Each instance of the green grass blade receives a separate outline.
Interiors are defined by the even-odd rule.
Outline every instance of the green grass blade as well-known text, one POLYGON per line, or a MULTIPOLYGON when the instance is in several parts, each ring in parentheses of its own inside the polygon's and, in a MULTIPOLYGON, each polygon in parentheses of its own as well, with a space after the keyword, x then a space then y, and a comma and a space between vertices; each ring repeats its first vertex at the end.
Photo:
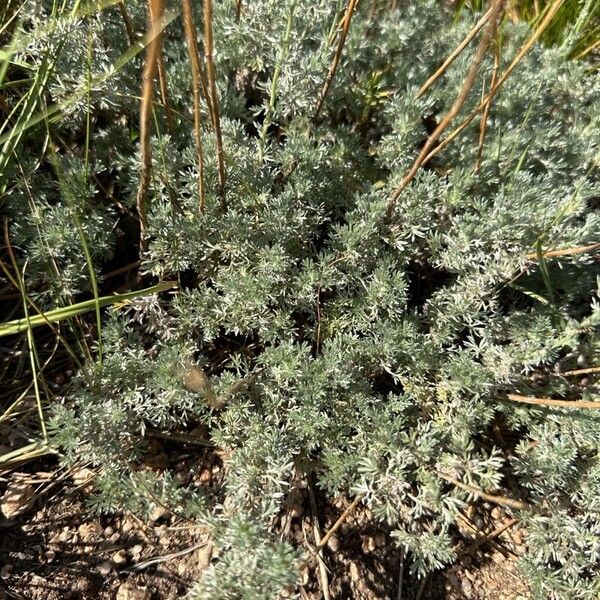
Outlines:
POLYGON ((115 295, 99 297, 100 298, 81 302, 76 304, 51 310, 44 313, 0 324, 0 337, 11 335, 50 323, 62 321, 71 317, 93 311, 95 310, 97 304, 102 307, 124 303, 136 298, 150 295, 178 287, 177 282, 171 281, 166 281, 144 289, 115 295))

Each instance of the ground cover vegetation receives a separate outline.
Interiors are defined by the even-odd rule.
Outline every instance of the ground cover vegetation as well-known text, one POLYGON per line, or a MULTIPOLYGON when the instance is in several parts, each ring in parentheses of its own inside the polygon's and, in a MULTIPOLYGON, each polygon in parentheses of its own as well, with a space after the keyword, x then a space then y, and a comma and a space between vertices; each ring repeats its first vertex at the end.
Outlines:
POLYGON ((454 562, 457 514, 470 504, 483 501, 504 506, 527 528, 528 551, 519 561, 535 598, 597 598, 600 591, 600 425, 598 376, 600 361, 599 177, 600 83, 593 62, 599 7, 594 1, 523 4, 528 21, 512 18, 518 9, 500 2, 452 11, 436 2, 387 2, 260 0, 215 3, 28 0, 4 8, 0 62, 0 190, 4 217, 2 350, 4 374, 13 383, 0 423, 4 431, 21 427, 23 444, 2 459, 5 466, 52 450, 67 464, 84 462, 98 470, 91 510, 150 514, 159 505, 208 526, 219 554, 189 598, 276 598, 285 589, 294 591, 305 549, 273 531, 295 488, 304 486, 365 505, 388 529, 409 574, 419 578, 454 562), (226 477, 218 490, 185 486, 172 474, 142 468, 150 435, 180 435, 205 429, 204 443, 223 452, 226 477), (74 372, 67 385, 48 385, 48 373, 74 372))

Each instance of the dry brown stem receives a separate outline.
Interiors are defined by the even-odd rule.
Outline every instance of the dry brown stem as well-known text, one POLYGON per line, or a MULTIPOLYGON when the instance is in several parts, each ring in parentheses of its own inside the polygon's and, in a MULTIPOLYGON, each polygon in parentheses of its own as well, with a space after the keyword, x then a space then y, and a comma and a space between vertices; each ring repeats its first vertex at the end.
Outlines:
POLYGON ((342 28, 332 63, 331 64, 322 89, 319 96, 313 117, 313 121, 317 120, 322 108, 323 104, 334 78, 341 56, 350 26, 351 20, 355 10, 358 0, 348 0, 342 23, 342 28))
POLYGON ((165 111, 165 115, 167 126, 167 131, 172 134, 174 126, 173 115, 170 103, 166 75, 166 69, 164 61, 164 56, 162 50, 162 33, 159 37, 159 49, 157 57, 158 76, 160 89, 161 101, 165 111))
POLYGON ((560 373, 560 375, 567 376, 575 376, 596 373, 600 373, 600 365, 595 367, 585 368, 581 369, 573 370, 560 373))
POLYGON ((600 410, 600 402, 576 400, 562 400, 547 398, 542 398, 518 395, 514 394, 508 394, 507 398, 512 401, 529 404, 541 406, 575 409, 594 410, 600 410))
POLYGON ((225 192, 225 177, 224 156, 217 90, 213 48, 214 47, 212 21, 213 17, 212 0, 204 0, 204 46, 207 74, 208 94, 210 98, 209 106, 211 111, 211 117, 216 139, 219 188, 220 194, 224 202, 225 192))
POLYGON ((463 86, 459 94, 451 108, 428 138, 414 163, 395 190, 389 200, 386 215, 388 219, 392 216, 398 199, 402 193, 410 183, 426 160, 428 155, 441 135, 451 123, 460 111, 467 99, 474 84, 489 45, 495 35, 498 21, 504 7, 504 0, 495 0, 491 12, 486 29, 475 52, 471 66, 465 78, 463 86))
POLYGON ((488 93, 488 94, 480 103, 457 128, 453 131, 437 146, 431 150, 422 163, 423 165, 427 163, 436 155, 440 152, 471 123, 476 116, 484 109, 489 98, 494 96, 499 90, 505 82, 508 77, 543 33, 562 4, 565 0, 556 0, 549 9, 545 17, 528 40, 521 48, 519 52, 511 64, 488 93))
POLYGON ((149 31, 153 34, 147 46, 144 66, 141 99, 140 125, 141 171, 136 200, 138 213, 140 220, 140 243, 142 251, 147 248, 147 242, 145 235, 148 224, 146 203, 150 179, 152 160, 150 138, 152 115, 152 103, 154 84, 154 78, 157 68, 157 60, 160 47, 160 41, 157 34, 160 26, 163 5, 162 0, 148 0, 149 8, 149 31))
POLYGON ((438 471, 438 475, 443 479, 451 483, 456 487, 470 493, 486 501, 499 505, 504 506, 518 510, 526 510, 530 508, 528 504, 524 502, 502 496, 489 494, 479 488, 463 483, 452 477, 438 471))
POLYGON ((133 45, 135 42, 135 34, 133 24, 126 8, 123 0, 120 0, 117 5, 123 20, 130 45, 133 45))
POLYGON ((199 207, 201 213, 205 208, 204 164, 204 155, 202 139, 202 121, 201 114, 200 93, 201 85, 200 64, 196 32, 194 25, 192 9, 190 0, 182 0, 182 6, 184 29, 191 69, 192 81, 192 91, 194 115, 194 132, 196 144, 198 179, 199 207))
POLYGON ((358 504, 362 499, 362 496, 357 496, 349 506, 344 510, 342 514, 334 524, 329 530, 323 537, 317 547, 317 549, 324 547, 332 536, 337 530, 344 522, 351 512, 355 509, 358 504))
POLYGON ((474 26, 463 40, 452 53, 448 56, 444 62, 428 80, 423 85, 416 94, 416 98, 420 97, 430 88, 432 84, 440 78, 447 69, 469 44, 486 23, 491 15, 492 9, 490 8, 474 26))
MULTIPOLYGON (((545 258, 549 258, 572 255, 581 254, 593 251, 600 248, 600 243, 595 243, 590 245, 563 249, 546 251, 541 255, 545 258)), ((532 253, 525 256, 532 261, 538 259, 538 253, 532 253)))
MULTIPOLYGON (((477 156, 475 167, 476 173, 480 170, 488 119, 493 97, 494 96, 490 95, 484 108, 483 114, 480 123, 480 131, 477 156)), ((490 85, 490 89, 493 89, 496 83, 498 69, 500 60, 499 45, 497 42, 494 57, 494 62, 490 85)))

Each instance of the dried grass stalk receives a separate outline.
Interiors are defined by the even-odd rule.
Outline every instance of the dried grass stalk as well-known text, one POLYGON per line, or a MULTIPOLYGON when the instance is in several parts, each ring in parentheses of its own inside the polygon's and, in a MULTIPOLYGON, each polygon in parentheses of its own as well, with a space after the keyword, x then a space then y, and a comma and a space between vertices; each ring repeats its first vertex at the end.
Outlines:
POLYGON ((183 18, 185 35, 191 67, 193 104, 194 112, 194 131, 196 146, 198 177, 199 207, 200 211, 204 211, 205 205, 204 164, 204 156, 201 130, 202 132, 201 107, 200 101, 201 77, 200 63, 196 33, 194 25, 192 9, 190 0, 182 0, 183 18))
POLYGON ((475 82, 477 76, 489 45, 496 33, 497 24, 504 7, 504 0, 495 0, 492 9, 488 24, 477 48, 470 68, 466 75, 462 89, 448 113, 443 118, 429 137, 408 172, 394 191, 388 203, 386 214, 387 218, 392 217, 398 198, 414 178, 416 174, 426 160, 428 155, 443 132, 451 123, 460 111, 467 99, 475 82))
POLYGON ((212 0, 204 0, 204 46, 207 75, 208 94, 210 99, 211 116, 216 139, 219 187, 220 194, 224 201, 225 191, 225 183, 226 177, 224 163, 224 156, 217 91, 213 49, 214 44, 212 22, 213 17, 212 0))
POLYGON ((152 160, 150 138, 152 115, 152 103, 154 87, 154 78, 156 73, 158 56, 160 48, 160 42, 157 32, 160 26, 160 21, 162 14, 163 4, 162 0, 148 0, 149 10, 149 31, 153 35, 147 46, 144 66, 141 99, 140 124, 141 171, 136 200, 140 223, 141 250, 145 249, 147 245, 145 234, 148 224, 146 203, 150 179, 152 160))
POLYGON ((342 29, 338 42, 332 63, 331 64, 322 89, 319 96, 313 117, 313 121, 317 120, 322 108, 323 104, 334 78, 341 56, 350 26, 351 20, 355 10, 358 0, 349 0, 344 15, 342 29))

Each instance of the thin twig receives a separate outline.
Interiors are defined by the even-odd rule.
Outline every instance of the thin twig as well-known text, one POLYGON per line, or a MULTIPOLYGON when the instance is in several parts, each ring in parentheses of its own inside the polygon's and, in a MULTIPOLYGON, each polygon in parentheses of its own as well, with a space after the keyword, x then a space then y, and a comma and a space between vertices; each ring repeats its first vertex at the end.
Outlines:
POLYGON ((162 48, 162 32, 159 36, 159 43, 160 45, 157 57, 158 77, 162 105, 164 107, 167 126, 167 131, 172 134, 174 127, 173 115, 170 103, 169 96, 166 74, 166 70, 162 48))
POLYGON ((124 572, 140 571, 145 569, 150 566, 162 563, 187 555, 196 550, 207 546, 211 541, 196 544, 185 549, 177 552, 161 556, 156 556, 136 564, 129 569, 125 570, 124 572))
MULTIPOLYGON (((581 254, 593 251, 600 248, 600 243, 595 243, 590 245, 556 250, 547 251, 541 254, 544 258, 548 258, 555 257, 572 255, 577 254, 581 254)), ((538 254, 536 253, 526 254, 526 258, 532 260, 538 260, 538 254)))
POLYGON ((318 563, 323 596, 325 600, 330 600, 328 576, 326 566, 324 562, 321 543, 321 538, 319 529, 317 508, 314 491, 312 484, 309 484, 308 491, 311 508, 313 527, 313 532, 315 540, 316 555, 318 563))
POLYGON ((204 155, 202 139, 202 129, 200 95, 201 80, 200 71, 200 65, 196 33, 193 20, 193 15, 190 0, 182 0, 183 18, 185 35, 191 69, 193 91, 192 89, 194 116, 194 131, 196 147, 198 178, 199 210, 203 212, 205 207, 204 164, 204 155))
POLYGON ((416 94, 416 98, 421 97, 444 73, 447 69, 469 44, 472 40, 483 27, 489 19, 493 9, 491 7, 474 26, 463 40, 452 53, 448 56, 444 62, 436 71, 421 87, 416 94))
POLYGON ((488 534, 485 534, 477 539, 460 553, 459 556, 460 557, 464 556, 473 552, 483 544, 494 540, 511 527, 518 522, 518 519, 512 518, 506 523, 498 527, 488 534))
POLYGON ((353 501, 343 512, 342 514, 321 540, 316 549, 324 547, 332 536, 337 530, 344 522, 349 515, 354 509, 362 499, 363 495, 358 495, 353 501))
POLYGON ((209 104, 211 111, 212 121, 216 139, 219 188, 220 194, 224 204, 225 192, 225 176, 224 157, 222 137, 216 81, 213 47, 213 34, 212 21, 213 17, 212 0, 204 0, 204 48, 207 73, 208 93, 211 99, 209 104))
POLYGON ((575 376, 594 373, 600 373, 600 365, 595 367, 586 368, 574 370, 558 373, 563 376, 575 376))
POLYGON ((313 117, 313 121, 317 120, 322 108, 326 96, 329 90, 336 72, 347 36, 349 30, 352 17, 357 4, 359 0, 348 0, 348 2, 343 19, 343 25, 334 57, 330 67, 322 89, 319 96, 313 117))
POLYGON ((500 496, 489 494, 480 489, 470 485, 463 483, 452 477, 440 472, 437 472, 438 476, 452 484, 456 487, 476 496, 486 501, 502 506, 506 506, 518 510, 528 510, 530 507, 527 503, 517 500, 500 496))
POLYGON ((147 45, 143 77, 141 100, 140 123, 141 171, 136 200, 138 213, 140 218, 140 242, 141 250, 145 250, 148 245, 145 236, 148 225, 147 208, 146 203, 149 185, 152 162, 150 135, 152 116, 152 101, 154 85, 154 78, 157 67, 157 59, 160 45, 157 30, 162 12, 162 0, 149 0, 149 31, 155 32, 147 45))
POLYGON ((404 552, 403 548, 400 548, 400 553, 398 581, 396 600, 402 600, 403 579, 404 577, 404 552))
MULTIPOLYGON (((480 170, 484 144, 489 114, 493 98, 494 97, 490 95, 485 106, 480 123, 480 131, 477 155, 475 167, 475 173, 480 170)), ((496 40, 496 45, 494 55, 494 61, 491 78, 490 89, 494 89, 496 82, 500 59, 500 49, 499 44, 496 40)))
POLYGON ((242 5, 242 0, 236 0, 236 22, 238 22, 239 23, 241 15, 242 5))
POLYGON ((513 394, 508 394, 507 398, 512 401, 534 405, 574 409, 596 410, 600 410, 600 402, 576 400, 562 400, 547 398, 542 398, 525 396, 513 394))
POLYGON ((504 7, 504 0, 494 0, 491 14, 485 31, 476 50, 469 70, 466 75, 462 89, 448 113, 443 118, 428 138, 414 163, 395 190, 389 200, 386 212, 388 220, 393 214, 398 198, 410 183, 426 160, 428 155, 441 135, 459 113, 467 99, 474 84, 489 45, 496 32, 497 23, 504 7))
POLYGON ((440 152, 470 124, 477 115, 484 109, 489 97, 495 95, 503 85, 510 74, 523 58, 543 33, 553 17, 564 1, 565 0, 556 0, 549 10, 546 16, 532 35, 521 48, 519 52, 511 64, 488 93, 488 94, 460 125, 453 131, 437 146, 429 152, 422 164, 426 164, 436 155, 440 152))
POLYGON ((420 600, 424 591, 425 585, 427 580, 427 576, 425 576, 422 580, 418 589, 417 594, 415 598, 415 600, 420 600))
POLYGON ((123 0, 119 0, 117 5, 123 19, 126 31, 130 45, 134 44, 136 40, 134 31, 133 24, 126 8, 123 0))
MULTIPOLYGON (((460 512, 456 514, 457 520, 461 520, 463 524, 467 526, 477 537, 475 539, 476 541, 485 539, 485 532, 483 531, 468 519, 465 515, 460 512)), ((499 544, 493 540, 488 540, 489 545, 494 549, 503 554, 506 558, 510 553, 499 544)))

